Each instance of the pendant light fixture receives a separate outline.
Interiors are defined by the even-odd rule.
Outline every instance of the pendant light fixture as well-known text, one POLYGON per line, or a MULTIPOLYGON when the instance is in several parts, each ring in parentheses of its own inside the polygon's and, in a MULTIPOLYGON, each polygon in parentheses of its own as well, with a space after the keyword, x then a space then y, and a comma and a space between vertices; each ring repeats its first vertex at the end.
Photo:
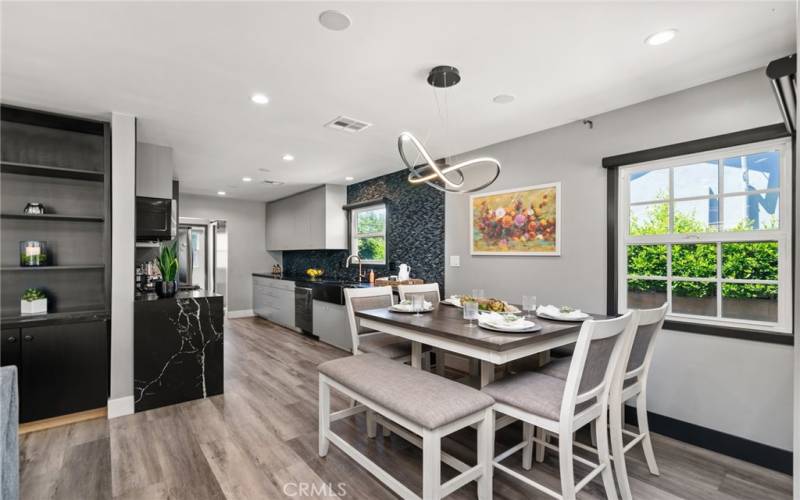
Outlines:
MULTIPOLYGON (((403 162, 410 171, 408 179, 411 184, 425 183, 441 191, 456 193, 466 193, 478 191, 491 185, 499 176, 501 169, 500 161, 490 157, 481 157, 467 160, 451 165, 446 159, 435 161, 422 143, 411 132, 403 131, 398 138, 398 151, 403 162), (463 169, 480 164, 490 167, 493 172, 486 176, 487 180, 480 184, 474 185, 467 185, 463 169), (417 161, 410 161, 406 153, 412 146, 416 151, 417 161), (417 163, 421 156, 423 163, 417 163)), ((436 92, 437 88, 444 89, 454 86, 462 80, 458 69, 451 66, 437 66, 430 71, 427 80, 428 84, 434 88, 434 96, 439 112, 439 116, 444 125, 446 138, 449 130, 446 94, 443 113, 436 92)))

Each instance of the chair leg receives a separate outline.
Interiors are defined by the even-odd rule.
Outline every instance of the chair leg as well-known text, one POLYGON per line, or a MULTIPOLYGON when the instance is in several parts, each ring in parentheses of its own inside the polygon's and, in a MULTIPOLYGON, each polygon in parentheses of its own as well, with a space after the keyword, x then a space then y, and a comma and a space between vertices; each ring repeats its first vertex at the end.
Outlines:
POLYGON ((431 360, 431 353, 432 352, 428 351, 424 353, 423 352, 422 365, 422 370, 430 372, 431 370, 432 365, 431 360))
POLYGON ((597 428, 600 432, 596 433, 597 440, 598 460, 599 464, 605 464, 605 468, 601 472, 602 479, 605 487, 606 495, 607 499, 616 499, 617 497, 614 481, 614 475, 612 471, 609 454, 608 431, 608 416, 607 411, 601 411, 600 415, 597 420, 597 428))
POLYGON ((436 362, 435 367, 436 374, 440 376, 445 376, 445 354, 443 350, 438 348, 434 350, 436 362))
POLYGON ((624 419, 622 412, 623 405, 616 400, 612 400, 609 406, 610 410, 610 442, 613 459, 614 470, 619 488, 622 500, 632 500, 632 495, 628 478, 624 450, 624 443, 622 431, 624 419))
POLYGON ((646 406, 646 392, 643 390, 637 397, 636 402, 639 433, 645 435, 641 442, 649 470, 654 475, 659 475, 659 471, 653 451, 651 438, 649 430, 648 420, 646 406))
POLYGON ((439 500, 441 487, 441 437, 437 432, 426 430, 423 433, 423 464, 422 473, 423 479, 422 500, 439 500))
POLYGON ((573 466, 573 434, 572 430, 562 429, 559 433, 559 460, 560 476, 562 491, 562 500, 575 500, 576 491, 575 490, 575 482, 573 466))
POLYGON ((533 440, 534 428, 532 424, 523 421, 523 440, 526 444, 523 449, 522 468, 526 470, 530 470, 532 466, 532 459, 534 444, 533 440))
POLYGON ((318 423, 318 437, 319 441, 318 448, 318 455, 324 458, 327 454, 329 449, 329 440, 327 436, 330 426, 330 387, 323 380, 319 380, 318 423))
POLYGON ((592 446, 596 448, 597 446, 597 420, 594 420, 590 422, 590 441, 592 446))
MULTIPOLYGON (((539 463, 543 463, 546 449, 541 443, 536 443, 535 447, 536 453, 536 461, 539 463)), ((538 440, 549 443, 549 438, 550 434, 542 428, 540 427, 536 429, 536 436, 538 440)))
POLYGON ((387 438, 391 436, 391 430, 387 427, 382 425, 382 434, 384 438, 387 438))
POLYGON ((366 409, 366 416, 367 436, 370 438, 375 438, 377 434, 377 426, 375 418, 374 410, 366 409))
POLYGON ((495 415, 493 410, 487 409, 483 420, 479 425, 477 431, 477 462, 482 465, 482 474, 478 481, 477 487, 479 500, 491 500, 492 496, 494 444, 495 436, 494 424, 495 420, 495 415))

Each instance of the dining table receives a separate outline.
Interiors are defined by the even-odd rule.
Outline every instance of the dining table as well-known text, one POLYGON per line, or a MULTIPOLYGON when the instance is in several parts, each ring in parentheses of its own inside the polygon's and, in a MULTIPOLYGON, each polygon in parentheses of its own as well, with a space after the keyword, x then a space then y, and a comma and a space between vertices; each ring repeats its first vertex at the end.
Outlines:
MULTIPOLYGON (((538 354, 546 354, 551 349, 571 344, 577 340, 582 322, 553 320, 540 317, 531 318, 542 329, 528 333, 507 333, 486 329, 476 324, 469 326, 469 321, 464 319, 461 308, 440 303, 431 310, 420 314, 393 311, 388 308, 362 310, 355 313, 361 326, 406 339, 412 342, 411 366, 420 369, 422 365, 422 344, 480 361, 480 388, 494 381, 496 366, 538 354)), ((609 319, 606 315, 590 314, 592 319, 609 319)))

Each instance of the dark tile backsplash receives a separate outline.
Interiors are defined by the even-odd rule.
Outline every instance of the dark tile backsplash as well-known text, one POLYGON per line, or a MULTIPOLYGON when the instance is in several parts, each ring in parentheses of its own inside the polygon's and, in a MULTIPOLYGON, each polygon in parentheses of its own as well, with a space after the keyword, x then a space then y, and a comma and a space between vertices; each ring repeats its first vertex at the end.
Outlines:
MULTIPOLYGON (((348 186, 347 194, 348 204, 376 199, 385 198, 387 209, 387 236, 388 266, 374 266, 377 277, 396 274, 397 266, 403 262, 412 267, 411 275, 429 282, 438 282, 444 291, 444 218, 444 193, 426 185, 412 185, 407 181, 408 172, 404 170, 348 186)), ((340 279, 356 278, 357 266, 346 269, 344 265, 349 252, 340 250, 313 250, 309 251, 283 251, 283 267, 285 275, 303 274, 308 267, 319 267, 325 269, 326 277, 340 279)))

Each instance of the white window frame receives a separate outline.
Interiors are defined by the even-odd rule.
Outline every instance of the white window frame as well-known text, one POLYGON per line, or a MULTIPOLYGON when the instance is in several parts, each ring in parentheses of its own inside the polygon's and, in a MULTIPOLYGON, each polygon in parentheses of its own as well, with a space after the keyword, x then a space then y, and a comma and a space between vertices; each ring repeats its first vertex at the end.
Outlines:
POLYGON ((361 260, 362 264, 377 265, 385 265, 388 254, 388 242, 386 238, 386 229, 388 222, 386 207, 385 203, 380 203, 352 209, 350 218, 351 252, 353 254, 358 255, 358 240, 373 237, 382 237, 385 243, 385 251, 383 260, 361 260), (358 213, 374 211, 381 208, 384 212, 384 224, 383 231, 379 232, 365 233, 357 233, 356 229, 357 227, 358 213))
MULTIPOLYGON (((755 330, 773 333, 792 333, 792 199, 791 140, 784 138, 676 157, 619 167, 618 184, 619 200, 617 218, 619 225, 617 245, 618 299, 620 312, 627 312, 627 245, 667 244, 667 277, 634 276, 637 278, 663 280, 667 282, 666 290, 669 306, 667 319, 677 322, 755 330), (659 235, 633 236, 629 235, 630 223, 630 206, 629 179, 632 173, 669 168, 669 177, 670 229, 672 229, 674 216, 673 203, 673 168, 708 161, 721 161, 727 158, 757 153, 766 151, 776 151, 780 153, 779 228, 775 230, 731 231, 718 231, 699 233, 674 233, 659 235), (673 278, 671 274, 671 244, 693 244, 698 243, 717 243, 717 277, 705 279, 692 278, 686 281, 708 281, 717 283, 717 317, 672 313, 672 281, 681 281, 680 277, 673 278), (726 279, 722 277, 721 244, 728 242, 741 242, 778 241, 778 280, 748 280, 726 279), (778 322, 770 322, 742 319, 722 318, 722 283, 743 283, 778 284, 778 322)), ((725 197, 762 193, 766 190, 731 193, 724 193, 723 174, 721 170, 717 195, 676 199, 680 201, 687 200, 713 198, 719 199, 720 221, 724 223, 724 201, 725 197)))

